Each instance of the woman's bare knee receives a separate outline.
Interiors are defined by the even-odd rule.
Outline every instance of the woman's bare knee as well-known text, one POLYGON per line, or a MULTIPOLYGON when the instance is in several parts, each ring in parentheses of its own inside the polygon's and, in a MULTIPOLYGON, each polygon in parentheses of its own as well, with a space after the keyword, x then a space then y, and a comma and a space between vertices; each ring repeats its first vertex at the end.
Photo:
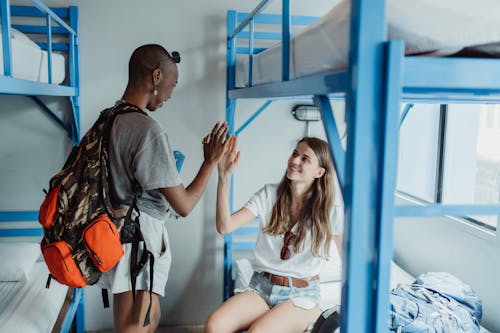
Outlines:
POLYGON ((255 293, 248 291, 236 295, 232 297, 216 309, 207 319, 205 327, 205 333, 232 333, 247 329, 255 320, 269 310, 269 308, 263 299, 255 293))
POLYGON ((264 327, 264 325, 255 324, 257 325, 253 325, 248 329, 247 333, 269 333, 269 328, 264 327))
POLYGON ((225 332, 224 321, 221 315, 216 311, 211 314, 206 320, 204 332, 207 333, 223 333, 225 332))

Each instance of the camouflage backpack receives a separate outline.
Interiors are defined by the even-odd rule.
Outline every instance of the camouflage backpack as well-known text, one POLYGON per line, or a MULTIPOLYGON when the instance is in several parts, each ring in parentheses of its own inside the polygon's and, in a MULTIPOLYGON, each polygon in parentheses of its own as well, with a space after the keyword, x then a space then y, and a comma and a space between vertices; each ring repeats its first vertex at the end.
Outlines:
MULTIPOLYGON (((42 253, 50 272, 48 284, 53 277, 60 283, 73 287, 82 287, 96 283, 102 274, 115 266, 123 255, 122 243, 132 243, 135 248, 142 239, 138 218, 132 219, 132 211, 137 210, 136 201, 141 189, 138 185, 134 199, 125 216, 117 216, 111 204, 110 195, 108 155, 110 130, 115 118, 121 114, 143 111, 131 104, 121 103, 102 111, 98 119, 81 140, 72 150, 61 171, 51 178, 49 191, 40 208, 39 221, 45 231, 41 246, 42 253)), ((147 260, 149 252, 144 248, 142 259, 133 261, 137 265, 131 276, 135 290, 135 281, 134 277, 147 260)))

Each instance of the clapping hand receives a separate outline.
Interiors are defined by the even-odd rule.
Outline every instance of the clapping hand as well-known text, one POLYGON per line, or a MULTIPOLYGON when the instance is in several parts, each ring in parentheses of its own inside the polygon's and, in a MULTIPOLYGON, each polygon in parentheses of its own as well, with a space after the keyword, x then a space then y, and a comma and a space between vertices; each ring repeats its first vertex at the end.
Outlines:
POLYGON ((226 149, 224 154, 218 163, 218 167, 219 177, 229 176, 233 171, 236 167, 239 161, 240 153, 237 149, 237 142, 238 140, 236 136, 232 135, 227 138, 225 145, 226 149))
POLYGON ((221 123, 217 122, 214 126, 211 132, 204 137, 202 142, 203 144, 204 157, 205 161, 211 164, 217 164, 225 152, 226 150, 226 142, 229 140, 225 138, 228 130, 228 124, 225 122, 221 123))

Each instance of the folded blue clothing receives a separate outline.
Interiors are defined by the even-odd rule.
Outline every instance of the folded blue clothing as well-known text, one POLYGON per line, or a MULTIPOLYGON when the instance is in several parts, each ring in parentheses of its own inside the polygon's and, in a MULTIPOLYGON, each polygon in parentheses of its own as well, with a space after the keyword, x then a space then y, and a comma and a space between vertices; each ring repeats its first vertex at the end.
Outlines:
POLYGON ((394 332, 431 333, 479 333, 482 314, 482 304, 476 292, 469 286, 451 274, 443 272, 429 272, 421 275, 410 285, 401 285, 391 291, 390 300, 391 305, 389 329, 394 332))

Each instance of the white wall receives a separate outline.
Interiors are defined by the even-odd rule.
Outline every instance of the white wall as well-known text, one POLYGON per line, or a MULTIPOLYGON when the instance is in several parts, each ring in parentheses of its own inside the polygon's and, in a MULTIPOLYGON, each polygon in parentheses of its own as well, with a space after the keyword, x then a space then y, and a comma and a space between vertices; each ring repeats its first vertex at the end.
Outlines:
POLYGON ((408 193, 430 202, 434 200, 435 190, 436 173, 435 169, 437 158, 438 137, 439 123, 439 105, 424 105, 419 104, 414 106, 407 115, 400 128, 399 143, 397 186, 398 190, 408 193))
MULTIPOLYGON (((170 102, 153 115, 168 131, 174 149, 180 150, 187 156, 181 174, 186 185, 192 180, 202 161, 201 139, 211 128, 214 122, 225 118, 225 80, 226 10, 250 11, 259 1, 193 0, 182 1, 162 0, 135 1, 131 0, 47 0, 46 5, 55 6, 78 5, 80 21, 81 122, 83 133, 95 120, 99 112, 120 98, 126 84, 129 55, 137 46, 147 43, 160 43, 170 51, 176 50, 180 52, 182 60, 179 66, 179 83, 170 102)), ((215 233, 214 214, 216 179, 215 174, 209 184, 205 195, 189 217, 169 225, 170 240, 172 245, 173 261, 165 297, 162 301, 162 324, 202 324, 212 310, 222 301, 222 237, 215 233)), ((46 187, 49 179, 62 165, 68 141, 60 130, 23 97, 0 97, 0 109, 10 111, 0 113, 0 132, 2 136, 0 194, 1 209, 37 209, 42 198, 41 188, 46 187), (6 138, 16 138, 15 146, 6 143, 6 138), (23 186, 19 187, 19 177, 23 186)), ((280 102, 266 110, 241 136, 242 163, 238 173, 239 186, 248 188, 237 194, 239 203, 243 202, 266 181, 280 181, 286 159, 296 139, 302 135, 305 125, 294 120, 290 113, 291 103, 280 102)), ((112 313, 110 309, 103 309, 99 289, 86 288, 86 326, 90 331, 112 327, 112 313)), ((322 15, 334 4, 322 0, 295 1, 294 11, 306 15, 322 15)), ((322 133, 321 123, 312 124, 312 134, 322 133)), ((275 0, 267 12, 277 12, 281 2, 275 0)), ((248 115, 256 111, 244 108, 243 112, 248 115)), ((17 4, 26 2, 12 1, 17 4)))
MULTIPOLYGON (((48 181, 51 175, 59 170, 66 157, 67 149, 70 145, 65 132, 45 114, 36 109, 36 104, 30 97, 2 96, 0 98, 0 188, 0 198, 1 208, 7 210, 37 210, 40 203, 44 196, 43 188, 48 189, 48 181)), ((53 108, 56 114, 61 117, 65 117, 65 112, 61 112, 67 107, 67 102, 61 99, 49 98, 43 98, 45 102, 53 108)))

